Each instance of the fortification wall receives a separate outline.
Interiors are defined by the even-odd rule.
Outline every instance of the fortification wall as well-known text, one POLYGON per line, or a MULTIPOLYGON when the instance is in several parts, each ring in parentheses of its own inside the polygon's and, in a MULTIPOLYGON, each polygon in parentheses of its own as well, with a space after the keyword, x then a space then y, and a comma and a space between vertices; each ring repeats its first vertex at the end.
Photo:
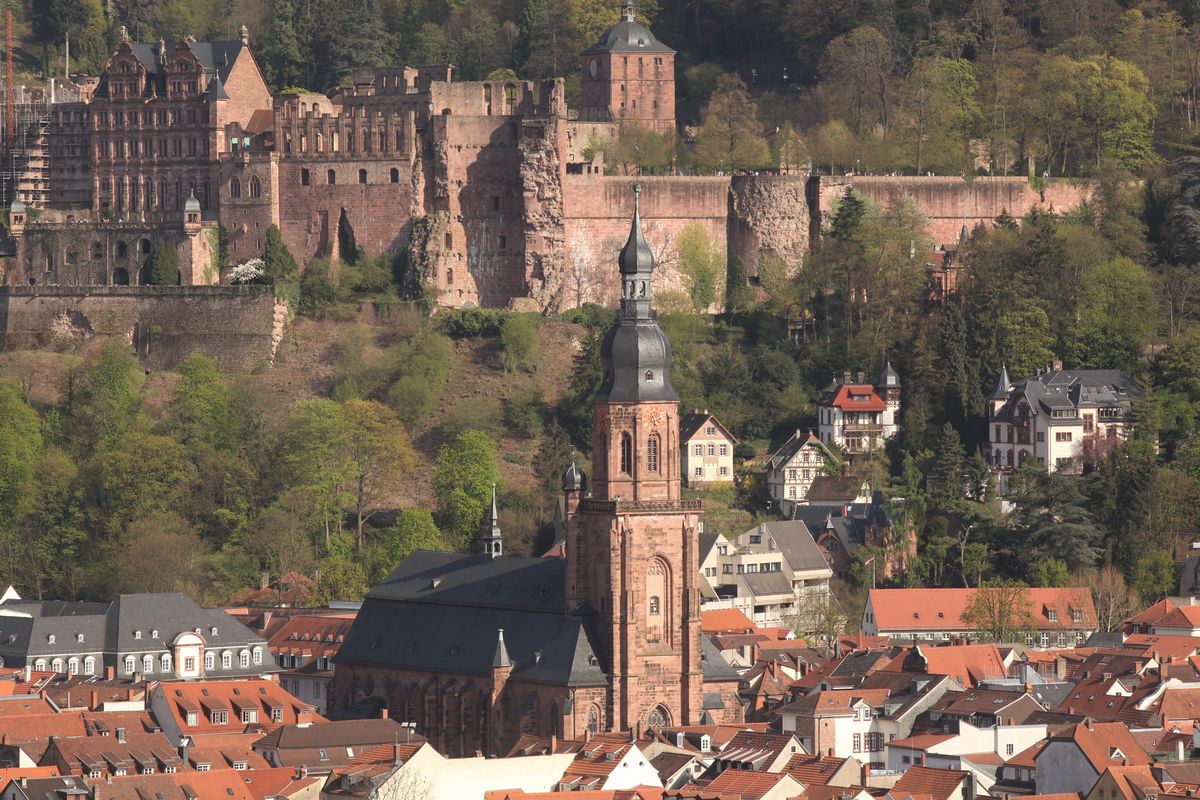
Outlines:
POLYGON ((260 286, 90 287, 26 286, 0 288, 0 344, 7 349, 71 349, 95 338, 123 341, 133 346, 143 367, 154 370, 172 369, 191 354, 200 353, 213 359, 222 370, 248 371, 272 360, 276 305, 272 288, 260 286))
POLYGON ((851 176, 819 176, 818 206, 822 224, 827 223, 834 203, 850 186, 885 208, 893 195, 899 193, 910 195, 930 220, 930 234, 935 243, 957 243, 963 224, 970 230, 980 223, 989 225, 1004 211, 1014 217, 1020 217, 1037 205, 1063 213, 1091 195, 1088 187, 1062 179, 1050 179, 1045 193, 1035 192, 1025 177, 980 177, 967 181, 960 177, 907 176, 903 177, 851 176))
POLYGON ((633 184, 642 184, 640 206, 643 232, 656 260, 655 292, 683 291, 684 285, 679 269, 675 238, 690 223, 700 223, 719 249, 727 249, 730 179, 725 177, 613 177, 568 175, 564 181, 565 274, 563 278, 562 307, 573 307, 589 301, 613 306, 618 302, 619 282, 615 277, 618 253, 628 237, 634 202, 633 184))

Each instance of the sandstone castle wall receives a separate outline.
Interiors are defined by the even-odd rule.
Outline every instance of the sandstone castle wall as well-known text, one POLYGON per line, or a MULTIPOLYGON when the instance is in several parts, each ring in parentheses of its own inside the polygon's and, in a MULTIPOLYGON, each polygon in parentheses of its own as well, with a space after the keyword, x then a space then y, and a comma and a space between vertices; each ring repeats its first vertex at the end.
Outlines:
POLYGON ((111 339, 132 344, 143 367, 152 370, 171 369, 196 352, 211 357, 222 370, 248 371, 272 360, 276 308, 272 288, 260 286, 198 286, 142 287, 108 286, 78 287, 54 286, 0 286, 0 341, 6 349, 68 349, 93 339, 111 339))

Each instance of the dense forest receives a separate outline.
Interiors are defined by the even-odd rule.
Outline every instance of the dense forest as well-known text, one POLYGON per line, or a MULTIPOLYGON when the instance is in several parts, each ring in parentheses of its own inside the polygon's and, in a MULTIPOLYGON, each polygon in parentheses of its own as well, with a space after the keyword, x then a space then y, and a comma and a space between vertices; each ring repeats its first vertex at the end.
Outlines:
MULTIPOLYGON (((918 0, 867 3, 860 0, 646 0, 637 11, 662 40, 679 50, 677 74, 681 121, 687 126, 731 129, 751 141, 732 165, 711 155, 692 160, 696 148, 680 147, 677 158, 660 156, 642 167, 706 170, 807 165, 838 170, 1055 175, 1092 173, 1108 158, 1136 171, 1151 168, 1161 156, 1190 154, 1200 111, 1200 7, 1186 0, 1123 2, 1116 0, 918 0), (737 88, 758 105, 727 98, 737 88)), ((27 47, 26 69, 59 72, 68 33, 76 70, 100 71, 123 26, 142 42, 181 36, 234 38, 240 25, 248 24, 254 49, 271 86, 331 90, 361 68, 453 62, 460 80, 509 75, 532 79, 566 76, 569 98, 577 95, 579 56, 618 15, 615 0, 346 0, 24 0, 5 0, 16 7, 27 47)), ((670 154, 677 143, 653 148, 670 154)))

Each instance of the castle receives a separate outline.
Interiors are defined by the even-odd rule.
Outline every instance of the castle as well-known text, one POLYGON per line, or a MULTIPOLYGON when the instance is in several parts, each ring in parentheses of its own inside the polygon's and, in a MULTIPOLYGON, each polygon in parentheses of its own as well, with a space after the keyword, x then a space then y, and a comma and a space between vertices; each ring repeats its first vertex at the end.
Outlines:
POLYGON ((423 551, 410 556, 368 595, 336 658, 332 704, 339 709, 371 702, 385 705, 394 718, 411 721, 440 751, 452 755, 506 753, 522 734, 579 739, 591 733, 743 721, 737 674, 701 636, 699 600, 699 525, 703 502, 680 497, 678 396, 670 383, 671 346, 651 310, 654 288, 654 257, 640 224, 635 193, 632 229, 618 257, 620 309, 602 344, 604 379, 596 397, 591 492, 585 492, 585 476, 573 464, 562 474, 567 530, 563 557, 506 557, 494 504, 483 530, 481 553, 469 555, 423 551))
POLYGON ((624 177, 604 175, 603 153, 585 159, 589 142, 615 139, 631 126, 675 135, 675 52, 636 19, 629 0, 621 16, 582 57, 579 108, 567 108, 563 81, 453 81, 451 65, 364 71, 334 97, 299 91, 272 96, 251 51, 245 27, 236 41, 138 43, 123 36, 95 87, 52 106, 46 137, 48 187, 20 192, 46 206, 18 227, 11 224, 3 282, 12 285, 142 285, 145 262, 161 240, 179 249, 183 284, 215 284, 230 267, 263 254, 267 228, 278 225, 286 245, 301 263, 358 252, 404 254, 411 272, 449 306, 509 307, 553 312, 590 301, 615 305, 619 295, 601 276, 621 245, 634 180, 640 180, 644 236, 659 261, 661 291, 684 287, 674 238, 688 225, 700 225, 728 258, 741 260, 753 280, 761 258, 776 258, 797 270, 823 217, 850 182, 885 204, 895 189, 913 194, 932 219, 934 235, 1044 203, 1067 208, 1080 191, 1057 183, 1041 197, 1022 179, 823 179, 799 175, 624 177), (199 220, 185 221, 190 198, 199 206, 199 220))

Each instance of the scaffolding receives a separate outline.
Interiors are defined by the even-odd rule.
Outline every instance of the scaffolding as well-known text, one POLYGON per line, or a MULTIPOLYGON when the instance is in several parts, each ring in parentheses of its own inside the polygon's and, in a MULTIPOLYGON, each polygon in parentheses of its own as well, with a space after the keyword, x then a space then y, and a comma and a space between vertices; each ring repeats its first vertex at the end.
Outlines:
POLYGON ((12 16, 10 10, 6 15, 6 65, 3 90, 4 113, 0 118, 0 141, 3 151, 0 161, 0 210, 6 211, 14 199, 20 199, 28 208, 43 209, 48 205, 50 192, 50 178, 48 140, 51 122, 52 84, 50 91, 37 87, 14 86, 12 56, 12 16))

